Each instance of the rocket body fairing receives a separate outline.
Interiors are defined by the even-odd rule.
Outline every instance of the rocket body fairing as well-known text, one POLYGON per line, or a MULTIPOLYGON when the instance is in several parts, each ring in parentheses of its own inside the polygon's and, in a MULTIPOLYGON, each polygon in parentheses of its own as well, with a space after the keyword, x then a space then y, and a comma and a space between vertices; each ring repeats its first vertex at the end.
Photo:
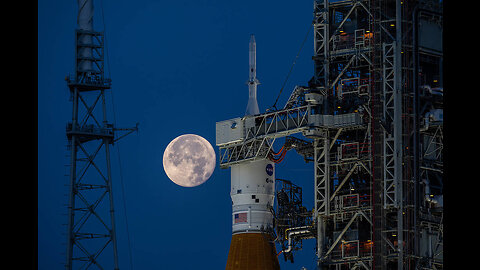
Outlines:
POLYGON ((245 162, 231 166, 231 188, 230 193, 232 201, 232 238, 226 268, 228 270, 253 269, 269 270, 280 269, 275 247, 273 240, 270 235, 266 232, 273 229, 273 216, 270 208, 273 207, 275 190, 275 184, 274 163, 266 159, 263 159, 250 162, 245 162))

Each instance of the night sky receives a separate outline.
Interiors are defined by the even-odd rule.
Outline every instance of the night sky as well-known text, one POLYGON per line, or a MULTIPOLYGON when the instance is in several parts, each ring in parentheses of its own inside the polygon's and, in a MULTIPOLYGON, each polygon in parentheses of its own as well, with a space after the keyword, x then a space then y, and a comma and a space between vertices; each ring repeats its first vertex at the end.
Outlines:
MULTIPOLYGON (((130 269, 130 265, 124 209, 127 213, 134 269, 225 269, 231 237, 230 169, 220 169, 218 163, 210 179, 199 187, 187 188, 176 185, 168 179, 162 167, 163 152, 170 141, 176 137, 188 133, 200 135, 210 142, 218 155, 218 149, 215 145, 215 122, 243 116, 248 101, 248 46, 250 34, 254 34, 257 44, 257 77, 261 83, 258 87, 258 101, 261 113, 272 106, 308 31, 310 33, 277 105, 282 108, 295 85, 306 85, 313 74, 313 33, 310 25, 313 17, 313 0, 242 1, 216 0, 141 1, 105 0, 95 2, 94 30, 106 32, 107 74, 112 80, 112 90, 106 97, 109 102, 114 99, 116 127, 132 127, 139 122, 139 132, 131 134, 114 145, 111 156, 120 269, 130 269), (121 195, 120 168, 124 183, 125 197, 121 195), (121 167, 116 156, 118 146, 120 150, 121 167)), ((53 0, 39 0, 38 8, 38 269, 62 269, 65 261, 67 212, 68 192, 68 156, 65 126, 71 120, 72 108, 69 91, 64 78, 74 72, 74 31, 76 27, 77 1, 53 0)), ((305 206, 310 210, 313 205, 313 163, 306 164, 296 152, 290 150, 281 164, 277 165, 276 177, 290 180, 303 187, 305 206)), ((315 269, 314 239, 304 241, 303 250, 295 253, 295 263, 285 262, 281 254, 279 258, 282 269, 315 269)), ((113 110, 111 105, 107 116, 113 123, 113 110)), ((275 151, 281 147, 281 141, 274 145, 275 151)))

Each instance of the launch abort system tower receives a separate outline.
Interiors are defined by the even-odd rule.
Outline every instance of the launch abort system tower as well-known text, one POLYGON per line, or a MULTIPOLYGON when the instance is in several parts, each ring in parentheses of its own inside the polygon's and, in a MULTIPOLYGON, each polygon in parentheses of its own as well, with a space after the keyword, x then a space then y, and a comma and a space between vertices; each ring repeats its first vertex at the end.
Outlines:
MULTIPOLYGON (((361 0, 341 1, 315 0, 313 13, 314 49, 313 57, 314 65, 313 76, 306 86, 296 86, 282 109, 217 122, 217 141, 221 168, 228 168, 268 159, 275 163, 282 161, 285 151, 294 149, 308 162, 313 162, 314 178, 312 182, 315 203, 311 212, 301 206, 300 190, 290 181, 283 181, 283 186, 275 192, 277 202, 273 218, 273 231, 263 227, 261 233, 276 236, 285 257, 291 259, 299 241, 312 238, 316 241, 317 264, 319 269, 443 269, 443 56, 442 37, 443 12, 442 1, 361 0), (283 147, 277 152, 273 147, 281 138, 285 138, 283 147)), ((275 177, 281 177, 281 172, 276 171, 275 177)))

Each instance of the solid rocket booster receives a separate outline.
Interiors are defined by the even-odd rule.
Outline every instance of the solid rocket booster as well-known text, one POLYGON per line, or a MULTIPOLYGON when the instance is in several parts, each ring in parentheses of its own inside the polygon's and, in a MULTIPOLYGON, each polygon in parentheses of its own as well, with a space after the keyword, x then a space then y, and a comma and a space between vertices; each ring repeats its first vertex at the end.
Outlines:
MULTIPOLYGON (((232 238, 226 268, 227 270, 254 269, 268 270, 272 269, 280 269, 275 247, 270 235, 266 231, 273 230, 273 216, 270 209, 273 207, 275 190, 275 164, 271 161, 267 159, 258 160, 231 165, 231 188, 230 193, 232 201, 232 238)), ((249 80, 247 83, 249 87, 249 98, 246 113, 246 115, 252 115, 259 114, 259 110, 256 97, 256 88, 259 83, 256 77, 256 45, 254 35, 251 35, 249 50, 249 80)))
POLYGON ((249 48, 249 79, 247 83, 249 90, 249 97, 246 111, 245 115, 254 115, 259 114, 259 109, 257 99, 257 85, 260 84, 256 76, 256 44, 254 35, 252 34, 250 39, 249 48))

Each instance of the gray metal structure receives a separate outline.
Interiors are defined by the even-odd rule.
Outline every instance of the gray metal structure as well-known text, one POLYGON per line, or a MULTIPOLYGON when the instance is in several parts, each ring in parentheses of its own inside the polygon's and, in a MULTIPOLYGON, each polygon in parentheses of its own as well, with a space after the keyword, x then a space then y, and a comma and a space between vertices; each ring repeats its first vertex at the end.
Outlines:
POLYGON ((72 110, 72 120, 66 125, 66 134, 69 142, 68 149, 70 153, 69 194, 67 233, 66 269, 86 269, 95 266, 99 269, 110 268, 119 269, 118 261, 111 168, 110 155, 110 145, 138 128, 117 129, 107 119, 107 104, 105 95, 111 86, 111 80, 105 77, 104 69, 105 65, 104 52, 104 33, 93 31, 93 0, 79 0, 78 27, 75 31, 75 74, 66 77, 66 81, 69 88, 73 105, 72 110), (116 131, 126 131, 120 138, 116 131), (107 255, 107 250, 113 251, 107 255))
MULTIPOLYGON (((443 14, 441 1, 359 0, 332 1, 314 0, 314 73, 307 86, 296 86, 283 109, 217 122, 217 139, 221 169, 234 164, 267 158, 275 160, 274 143, 278 138, 300 134, 307 143, 301 144, 302 151, 296 151, 314 164, 314 208, 312 212, 313 223, 288 229, 293 240, 305 239, 315 237, 318 269, 443 269, 443 139, 442 30, 443 14)), ((288 253, 294 250, 290 247, 283 251, 288 253)))

